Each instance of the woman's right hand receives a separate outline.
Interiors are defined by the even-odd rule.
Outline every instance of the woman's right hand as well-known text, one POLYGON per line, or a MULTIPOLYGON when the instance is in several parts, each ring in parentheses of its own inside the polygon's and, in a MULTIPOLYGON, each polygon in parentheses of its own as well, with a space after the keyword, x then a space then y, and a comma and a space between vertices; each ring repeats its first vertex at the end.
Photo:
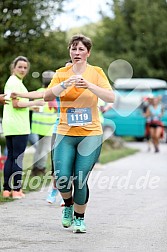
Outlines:
POLYGON ((75 85, 75 84, 78 80, 78 75, 74 75, 72 76, 68 79, 64 81, 64 83, 66 88, 71 86, 74 85, 75 85))
POLYGON ((34 106, 44 106, 45 105, 45 101, 43 100, 35 100, 34 102, 33 100, 34 106))

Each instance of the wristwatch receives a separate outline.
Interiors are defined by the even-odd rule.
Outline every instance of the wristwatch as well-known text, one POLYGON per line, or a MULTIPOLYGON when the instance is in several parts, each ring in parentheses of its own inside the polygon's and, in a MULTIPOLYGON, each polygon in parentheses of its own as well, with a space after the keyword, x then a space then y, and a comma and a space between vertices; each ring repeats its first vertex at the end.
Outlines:
POLYGON ((67 88, 64 83, 65 82, 61 82, 60 86, 64 89, 68 89, 67 88))

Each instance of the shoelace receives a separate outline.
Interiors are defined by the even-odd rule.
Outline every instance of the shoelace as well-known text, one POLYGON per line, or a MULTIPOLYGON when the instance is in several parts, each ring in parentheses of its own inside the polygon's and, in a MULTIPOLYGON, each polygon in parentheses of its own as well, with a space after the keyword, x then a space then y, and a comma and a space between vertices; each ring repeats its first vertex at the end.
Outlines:
POLYGON ((84 220, 81 218, 75 218, 75 225, 77 226, 81 226, 81 222, 84 220))
POLYGON ((71 214, 71 207, 65 207, 64 210, 64 218, 69 218, 71 214))

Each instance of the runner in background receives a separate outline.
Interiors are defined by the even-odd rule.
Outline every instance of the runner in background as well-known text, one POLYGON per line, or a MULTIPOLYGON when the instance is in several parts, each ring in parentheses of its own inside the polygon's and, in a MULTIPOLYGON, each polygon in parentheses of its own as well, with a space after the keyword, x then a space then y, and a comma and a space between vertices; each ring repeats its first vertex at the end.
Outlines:
POLYGON ((153 145, 154 145, 155 153, 159 152, 160 150, 159 148, 160 138, 162 138, 164 133, 164 129, 163 124, 161 120, 163 113, 163 107, 161 103, 161 97, 153 97, 152 100, 151 104, 148 107, 146 113, 146 117, 149 118, 150 118, 149 129, 150 127, 150 135, 153 145))

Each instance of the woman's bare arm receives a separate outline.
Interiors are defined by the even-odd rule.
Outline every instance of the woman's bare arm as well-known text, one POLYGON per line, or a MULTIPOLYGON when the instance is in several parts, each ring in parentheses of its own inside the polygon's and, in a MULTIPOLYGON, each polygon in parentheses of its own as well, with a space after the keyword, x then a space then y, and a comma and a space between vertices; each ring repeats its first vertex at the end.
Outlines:
POLYGON ((23 93, 18 93, 12 92, 10 97, 13 98, 21 97, 24 98, 34 99, 38 99, 43 98, 44 92, 32 91, 31 92, 23 93))

